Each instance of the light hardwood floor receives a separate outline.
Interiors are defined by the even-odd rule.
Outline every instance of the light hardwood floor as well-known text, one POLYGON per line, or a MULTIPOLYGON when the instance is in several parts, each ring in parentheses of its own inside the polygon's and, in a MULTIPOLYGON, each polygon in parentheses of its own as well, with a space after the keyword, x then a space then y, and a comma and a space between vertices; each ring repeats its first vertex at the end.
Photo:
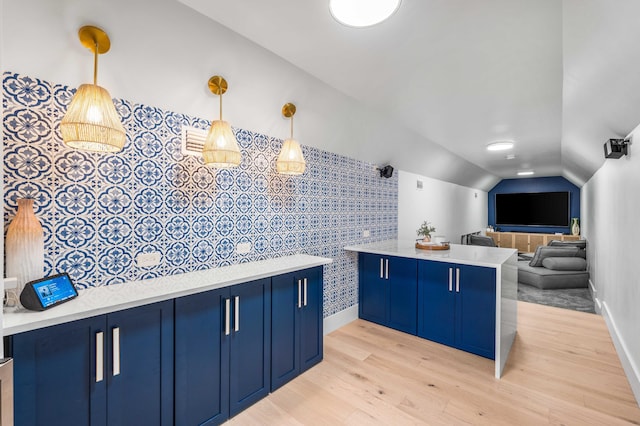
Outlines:
POLYGON ((355 321, 325 337, 325 357, 323 362, 231 420, 231 425, 333 425, 337 424, 360 425, 380 424, 387 425, 426 424, 441 425, 464 424, 511 425, 599 425, 640 424, 640 412, 617 356, 603 319, 596 315, 522 302, 518 302, 518 333, 503 377, 500 381, 493 377, 493 361, 360 320, 355 321))

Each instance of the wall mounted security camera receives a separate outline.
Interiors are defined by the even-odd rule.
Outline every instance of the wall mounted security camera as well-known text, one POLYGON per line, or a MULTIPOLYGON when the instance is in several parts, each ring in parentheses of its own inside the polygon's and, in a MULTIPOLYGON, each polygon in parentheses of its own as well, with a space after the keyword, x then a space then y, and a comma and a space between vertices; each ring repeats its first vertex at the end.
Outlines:
POLYGON ((624 139, 609 139, 604 145, 604 150, 605 158, 609 158, 618 159, 623 156, 628 154, 628 149, 629 141, 624 139))
POLYGON ((391 165, 387 165, 385 166, 377 169, 380 173, 380 177, 389 178, 391 178, 393 174, 394 169, 391 165))

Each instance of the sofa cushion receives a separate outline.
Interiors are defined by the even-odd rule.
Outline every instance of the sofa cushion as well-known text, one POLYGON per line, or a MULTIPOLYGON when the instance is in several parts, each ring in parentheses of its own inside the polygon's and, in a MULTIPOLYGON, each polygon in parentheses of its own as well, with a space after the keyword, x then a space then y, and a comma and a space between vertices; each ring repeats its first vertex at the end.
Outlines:
POLYGON ((559 240, 552 240, 547 244, 547 246, 566 247, 577 247, 581 249, 586 249, 586 240, 563 241, 559 240))
POLYGON ((530 266, 534 267, 538 267, 543 266, 542 263, 543 260, 548 257, 582 257, 580 254, 580 249, 576 247, 565 247, 543 246, 539 246, 529 264, 530 266))
POLYGON ((550 240, 547 246, 560 247, 578 247, 581 251, 577 254, 582 258, 586 259, 586 240, 566 241, 554 240, 550 240))
POLYGON ((553 270, 542 267, 535 267, 529 266, 529 262, 525 261, 518 261, 518 282, 534 286, 541 289, 576 288, 588 288, 589 272, 585 271, 561 271, 553 270))
POLYGON ((587 263, 586 260, 580 257, 548 257, 543 259, 542 266, 546 268, 551 270, 562 271, 582 271, 586 270, 587 263))

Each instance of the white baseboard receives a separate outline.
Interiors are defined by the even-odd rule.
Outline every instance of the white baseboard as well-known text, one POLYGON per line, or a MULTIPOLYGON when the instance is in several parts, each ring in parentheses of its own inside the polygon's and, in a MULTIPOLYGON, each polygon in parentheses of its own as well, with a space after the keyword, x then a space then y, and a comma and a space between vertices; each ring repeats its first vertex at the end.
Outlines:
POLYGON ((358 317, 358 304, 350 307, 328 317, 324 318, 323 325, 324 333, 325 335, 357 319, 358 317))
POLYGON ((604 300, 601 305, 602 307, 602 315, 605 321, 622 365, 635 397, 638 404, 640 407, 640 370, 629 355, 628 350, 624 341, 619 334, 614 320, 610 314, 606 303, 604 300))
POLYGON ((596 313, 602 315, 602 303, 598 296, 598 293, 596 288, 594 284, 590 278, 588 282, 589 283, 589 287, 592 298, 594 300, 596 313))

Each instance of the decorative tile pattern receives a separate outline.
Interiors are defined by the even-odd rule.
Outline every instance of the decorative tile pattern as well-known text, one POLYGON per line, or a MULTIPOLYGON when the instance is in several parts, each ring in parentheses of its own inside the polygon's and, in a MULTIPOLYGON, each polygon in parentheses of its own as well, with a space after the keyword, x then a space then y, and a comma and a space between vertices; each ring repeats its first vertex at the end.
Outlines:
POLYGON ((23 75, 6 72, 3 77, 4 141, 5 228, 16 212, 16 198, 34 197, 36 213, 45 229, 45 273, 69 272, 79 287, 108 285, 301 253, 334 258, 334 263, 325 266, 324 316, 332 315, 357 303, 357 256, 343 250, 343 246, 397 237, 397 178, 381 179, 374 165, 307 146, 302 147, 308 170, 301 176, 289 177, 276 174, 275 162, 283 140, 241 129, 234 129, 242 152, 242 164, 236 169, 216 170, 203 165, 201 158, 181 155, 180 134, 183 124, 205 129, 211 124, 206 120, 117 99, 115 103, 127 133, 127 143, 122 152, 111 156, 68 149, 61 141, 58 127, 73 93, 72 89, 23 75), (161 253, 161 263, 153 267, 137 267, 136 255, 155 251, 161 253), (250 243, 252 248, 248 254, 236 254, 235 247, 240 243, 250 243), (370 230, 371 238, 362 238, 363 230, 370 230))

